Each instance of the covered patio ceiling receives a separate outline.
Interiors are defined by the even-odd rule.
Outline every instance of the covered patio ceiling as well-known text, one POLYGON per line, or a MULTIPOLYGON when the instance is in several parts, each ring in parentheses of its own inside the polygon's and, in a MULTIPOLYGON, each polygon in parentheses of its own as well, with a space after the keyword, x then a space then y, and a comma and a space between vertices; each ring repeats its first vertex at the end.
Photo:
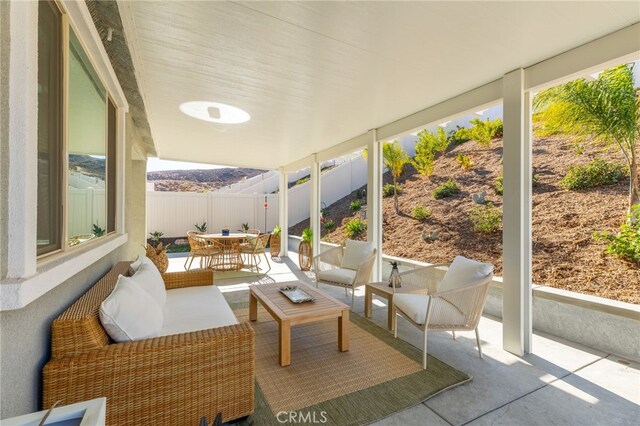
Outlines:
POLYGON ((640 21, 638 2, 471 2, 118 2, 159 158, 273 169, 331 147, 346 140, 497 79, 512 70, 531 65, 640 21), (222 102, 248 111, 252 119, 242 124, 220 124, 194 119, 180 112, 179 105, 191 101, 222 102))

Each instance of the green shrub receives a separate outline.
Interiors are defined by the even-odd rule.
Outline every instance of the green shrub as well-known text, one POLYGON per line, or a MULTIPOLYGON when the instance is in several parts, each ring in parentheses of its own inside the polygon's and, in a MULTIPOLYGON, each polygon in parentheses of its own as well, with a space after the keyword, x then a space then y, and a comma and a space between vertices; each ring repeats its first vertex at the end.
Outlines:
POLYGON ((163 236, 165 234, 159 231, 153 231, 155 232, 151 232, 148 234, 152 237, 150 238, 152 242, 157 244, 163 236))
POLYGON ((488 119, 484 121, 478 118, 471 119, 472 127, 468 128, 461 128, 455 132, 454 137, 457 140, 474 140, 484 147, 488 146, 494 138, 498 138, 503 136, 503 123, 500 118, 493 120, 488 119))
POLYGON ((470 156, 461 154, 460 154, 456 156, 456 161, 461 167, 464 171, 467 171, 471 169, 473 165, 473 161, 472 161, 470 156))
POLYGON ((503 184, 503 174, 500 174, 497 178, 494 183, 494 189, 497 195, 503 195, 503 189, 504 191, 503 184))
POLYGON ((434 134, 427 130, 423 130, 418 133, 419 140, 417 141, 415 146, 416 150, 414 158, 411 161, 412 164, 419 173, 425 176, 432 175, 434 166, 436 153, 445 151, 449 145, 450 141, 445 132, 440 126, 435 134, 434 134))
POLYGON ((428 207, 422 205, 418 205, 413 208, 413 209, 412 213, 414 218, 420 220, 424 220, 431 216, 432 212, 431 211, 428 207))
POLYGON ((498 208, 494 208, 492 203, 489 202, 485 205, 478 205, 472 208, 469 216, 474 226, 474 230, 477 232, 486 233, 492 233, 499 230, 502 222, 502 213, 498 208))
POLYGON ((628 174, 627 168, 623 165, 619 163, 611 163, 601 159, 597 158, 584 166, 578 165, 570 166, 567 173, 560 181, 560 185, 568 190, 576 190, 590 188, 605 185, 614 184, 625 178, 628 174))
POLYGON ((354 238, 360 236, 366 232, 367 227, 366 222, 358 218, 354 218, 347 223, 345 229, 345 233, 348 238, 354 238))
POLYGON ((449 179, 448 181, 443 184, 439 186, 433 191, 433 195, 435 199, 440 199, 448 197, 460 193, 460 190, 457 184, 453 179, 449 179))
POLYGON ((470 140, 467 136, 466 132, 460 132, 460 130, 466 130, 466 129, 456 125, 456 129, 450 131, 448 136, 451 143, 455 145, 459 145, 470 140))
POLYGON ((640 205, 634 205, 625 222, 619 227, 619 232, 614 235, 608 232, 595 232, 593 237, 597 240, 603 240, 609 242, 605 251, 608 254, 620 257, 626 260, 640 264, 640 205))
POLYGON ((359 199, 358 199, 351 202, 349 207, 351 211, 358 211, 361 209, 362 205, 362 201, 359 199))
POLYGON ((207 231, 207 224, 204 220, 202 224, 195 223, 197 224, 194 225, 197 230, 203 233, 206 233, 207 231))
POLYGON ((328 231, 332 231, 334 229, 336 225, 334 221, 330 219, 323 223, 324 228, 328 231))
MULTIPOLYGON (((394 195, 394 185, 390 183, 388 183, 383 186, 382 192, 384 198, 390 197, 394 195)), ((396 184, 396 190, 398 194, 402 194, 402 190, 400 184, 396 184)))
POLYGON ((275 226, 272 232, 273 235, 281 235, 281 228, 278 224, 277 226, 275 226))

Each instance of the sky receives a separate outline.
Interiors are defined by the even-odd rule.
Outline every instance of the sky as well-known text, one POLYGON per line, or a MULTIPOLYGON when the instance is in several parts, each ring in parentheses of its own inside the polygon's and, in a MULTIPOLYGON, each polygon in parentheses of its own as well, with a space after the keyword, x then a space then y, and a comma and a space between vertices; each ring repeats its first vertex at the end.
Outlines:
POLYGON ((148 158, 147 163, 147 172, 170 170, 182 170, 205 169, 213 169, 229 167, 230 166, 226 166, 207 164, 193 163, 174 161, 165 160, 161 160, 157 158, 148 158))

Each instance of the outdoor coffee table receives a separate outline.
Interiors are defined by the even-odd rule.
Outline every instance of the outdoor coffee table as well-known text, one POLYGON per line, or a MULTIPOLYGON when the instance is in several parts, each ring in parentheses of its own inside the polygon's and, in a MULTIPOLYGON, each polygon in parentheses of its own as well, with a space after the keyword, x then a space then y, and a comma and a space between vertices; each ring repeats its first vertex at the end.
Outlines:
POLYGON ((288 366, 291 362, 291 326, 334 318, 338 318, 338 347, 341 352, 349 351, 349 306, 301 282, 291 282, 250 286, 250 309, 249 316, 251 321, 257 321, 258 300, 279 325, 279 359, 281 367, 288 366), (297 286, 313 297, 315 301, 296 304, 292 302, 283 294, 279 291, 280 287, 291 286, 297 286))

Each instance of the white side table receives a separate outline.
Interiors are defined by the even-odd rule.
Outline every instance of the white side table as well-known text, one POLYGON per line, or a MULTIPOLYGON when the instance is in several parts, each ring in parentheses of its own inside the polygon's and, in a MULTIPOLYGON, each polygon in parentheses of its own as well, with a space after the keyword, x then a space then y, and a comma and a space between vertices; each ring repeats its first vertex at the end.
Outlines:
MULTIPOLYGON (((65 406, 61 406, 54 408, 44 425, 57 426, 104 426, 106 421, 106 398, 102 397, 65 406)), ((0 420, 0 426, 38 426, 48 410, 37 412, 24 415, 3 420, 0 420)))

